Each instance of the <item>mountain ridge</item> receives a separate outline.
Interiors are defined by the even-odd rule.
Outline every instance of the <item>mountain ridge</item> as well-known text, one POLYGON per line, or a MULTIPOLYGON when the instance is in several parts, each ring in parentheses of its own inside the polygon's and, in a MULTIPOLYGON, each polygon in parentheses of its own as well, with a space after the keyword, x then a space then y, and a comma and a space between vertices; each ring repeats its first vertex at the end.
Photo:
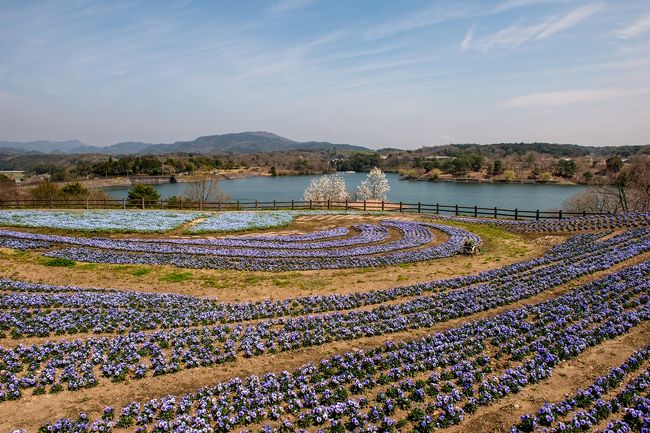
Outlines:
POLYGON ((173 143, 160 143, 156 144, 133 141, 122 142, 103 147, 88 145, 78 140, 55 141, 41 140, 28 142, 6 141, 0 141, 0 149, 7 152, 12 151, 19 153, 37 152, 42 153, 85 154, 92 153, 116 155, 121 154, 155 154, 178 153, 198 153, 203 154, 224 152, 241 153, 274 152, 292 150, 331 150, 372 151, 361 146, 312 141, 302 142, 291 140, 273 133, 264 131, 248 131, 250 132, 230 133, 201 136, 189 141, 177 141, 173 143))

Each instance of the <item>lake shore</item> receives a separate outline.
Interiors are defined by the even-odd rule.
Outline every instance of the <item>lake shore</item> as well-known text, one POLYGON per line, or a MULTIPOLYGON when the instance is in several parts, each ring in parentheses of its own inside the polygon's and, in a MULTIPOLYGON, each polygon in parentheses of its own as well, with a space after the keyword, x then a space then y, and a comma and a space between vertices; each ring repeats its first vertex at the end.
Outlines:
MULTIPOLYGON (((86 179, 75 180, 90 189, 100 189, 110 187, 130 187, 132 184, 130 178, 126 176, 121 176, 117 177, 102 178, 86 179)), ((230 180, 250 177, 271 176, 267 169, 262 167, 252 167, 254 168, 243 169, 225 170, 215 173, 215 177, 219 180, 230 180)), ((191 174, 181 175, 173 175, 178 183, 188 183, 193 181, 197 178, 191 174)), ((61 186, 70 182, 56 182, 61 186)))

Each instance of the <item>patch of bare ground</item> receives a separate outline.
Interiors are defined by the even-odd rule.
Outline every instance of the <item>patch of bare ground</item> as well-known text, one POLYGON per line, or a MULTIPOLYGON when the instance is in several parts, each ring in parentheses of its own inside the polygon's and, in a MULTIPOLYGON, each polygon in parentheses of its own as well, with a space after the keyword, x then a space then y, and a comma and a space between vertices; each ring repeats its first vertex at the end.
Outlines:
POLYGON ((507 433, 512 425, 517 423, 522 415, 535 412, 546 402, 556 402, 574 394, 579 389, 588 387, 596 378, 605 374, 611 369, 618 366, 631 356, 633 352, 650 342, 650 322, 643 322, 628 333, 589 349, 576 358, 561 364, 555 368, 550 378, 539 383, 525 388, 517 394, 508 397, 489 406, 479 408, 475 414, 469 417, 459 425, 446 430, 451 433, 461 432, 466 433, 507 433))
MULTIPOLYGON (((174 374, 152 377, 124 383, 102 382, 94 388, 39 396, 27 395, 19 401, 0 402, 0 431, 22 428, 34 431, 44 423, 63 417, 75 417, 82 411, 94 417, 99 415, 106 405, 120 407, 132 401, 143 401, 168 395, 181 395, 235 377, 294 369, 308 362, 314 362, 333 355, 354 350, 370 349, 388 341, 409 340, 449 329, 470 321, 488 318, 526 305, 540 303, 561 295, 578 285, 597 279, 617 270, 650 259, 650 253, 646 253, 618 264, 607 270, 577 279, 568 284, 551 289, 527 299, 465 317, 451 320, 430 327, 380 336, 333 342, 319 346, 249 358, 240 358, 235 361, 215 367, 202 367, 180 371, 174 374)), ((645 323, 631 330, 629 340, 623 340, 626 336, 620 337, 588 351, 584 354, 560 367, 575 365, 579 366, 585 356, 593 354, 593 365, 604 364, 603 371, 616 364, 618 358, 610 359, 606 356, 598 361, 599 347, 607 348, 616 343, 629 347, 628 355, 650 339, 649 325, 645 323)), ((511 418, 503 418, 502 424, 515 422, 519 409, 526 413, 534 409, 532 400, 525 410, 518 401, 525 401, 526 390, 515 396, 511 405, 517 404, 521 407, 508 409, 511 418)), ((457 430, 477 432, 502 430, 480 430, 493 422, 496 426, 499 420, 495 418, 471 430, 457 430)), ((492 406, 485 409, 489 415, 482 415, 481 411, 467 421, 484 416, 499 417, 500 413, 491 411, 492 406)), ((614 346, 610 351, 615 354, 622 350, 622 346, 614 346)), ((497 404, 506 409, 508 398, 497 404)), ((561 376, 565 370, 558 369, 553 378, 561 376)), ((588 382, 576 379, 577 388, 588 382)), ((571 389, 567 388, 558 394, 561 398, 571 389)), ((577 377, 581 377, 579 367, 574 367, 577 377)))
MULTIPOLYGON (((323 294, 348 293, 388 288, 403 285, 470 274, 541 256, 556 243, 565 238, 559 236, 539 242, 532 242, 536 237, 528 235, 516 235, 495 227, 453 223, 468 229, 482 237, 484 250, 480 255, 471 257, 459 255, 437 260, 374 268, 311 271, 276 272, 254 272, 231 270, 181 269, 169 266, 120 265, 81 263, 65 269, 45 266, 39 253, 34 251, 20 252, 4 249, 0 250, 0 276, 27 281, 85 287, 98 287, 161 293, 168 292, 232 301, 276 299, 323 294), (183 281, 176 281, 168 275, 180 272, 184 273, 183 281)), ((273 233, 306 232, 362 222, 375 222, 384 218, 403 218, 418 219, 413 215, 392 214, 387 216, 365 215, 322 215, 301 217, 289 227, 290 231, 275 231, 273 233)), ((436 243, 444 240, 443 234, 437 235, 436 243)))

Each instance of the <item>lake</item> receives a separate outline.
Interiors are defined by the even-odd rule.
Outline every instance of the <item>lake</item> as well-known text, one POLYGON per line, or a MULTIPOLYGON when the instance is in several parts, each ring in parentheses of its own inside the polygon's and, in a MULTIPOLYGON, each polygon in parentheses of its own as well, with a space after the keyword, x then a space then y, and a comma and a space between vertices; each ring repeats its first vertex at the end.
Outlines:
MULTIPOLYGON (((541 184, 488 184, 414 181, 400 180, 397 173, 386 173, 391 189, 389 196, 390 201, 410 203, 422 203, 490 207, 497 207, 509 209, 536 210, 548 210, 559 209, 567 198, 583 190, 585 186, 541 184)), ((279 176, 277 177, 253 177, 220 181, 220 187, 232 200, 251 201, 287 201, 292 199, 301 200, 305 189, 314 176, 279 176)), ((163 198, 183 194, 187 183, 153 185, 163 198)), ((348 191, 352 192, 366 177, 367 173, 340 173, 345 179, 348 191)), ((127 196, 128 187, 108 187, 103 190, 116 198, 121 199, 127 196)))

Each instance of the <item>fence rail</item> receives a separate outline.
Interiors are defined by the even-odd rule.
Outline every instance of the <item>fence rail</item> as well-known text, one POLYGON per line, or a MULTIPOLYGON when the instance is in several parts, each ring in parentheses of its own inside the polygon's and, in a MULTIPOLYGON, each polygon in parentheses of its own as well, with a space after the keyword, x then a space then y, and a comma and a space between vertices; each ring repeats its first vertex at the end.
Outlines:
POLYGON ((39 200, 33 199, 16 199, 14 200, 0 200, 0 209, 152 209, 216 211, 237 210, 316 210, 320 209, 335 210, 352 210, 421 213, 490 218, 503 218, 519 220, 528 219, 560 219, 567 217, 601 215, 607 215, 611 213, 602 213, 550 211, 491 208, 470 206, 416 203, 378 201, 306 201, 302 200, 280 201, 233 201, 201 202, 185 200, 155 200, 157 201, 118 199, 83 200, 67 199, 39 200))

